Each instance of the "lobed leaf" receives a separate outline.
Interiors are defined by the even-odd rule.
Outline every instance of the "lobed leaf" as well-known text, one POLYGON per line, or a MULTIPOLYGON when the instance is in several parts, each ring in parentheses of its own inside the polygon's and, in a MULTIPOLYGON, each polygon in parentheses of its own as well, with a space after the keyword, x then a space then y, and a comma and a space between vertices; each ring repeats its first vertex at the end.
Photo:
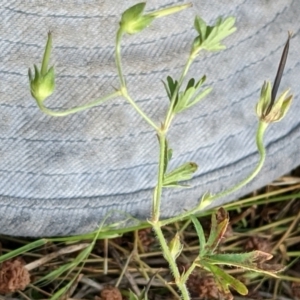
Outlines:
POLYGON ((195 40, 193 45, 193 49, 198 52, 200 47, 208 51, 217 51, 227 48, 221 44, 222 40, 236 31, 236 27, 234 27, 235 19, 234 17, 229 17, 223 20, 222 18, 218 18, 214 26, 207 26, 204 20, 197 16, 194 22, 194 26, 199 35, 195 40))
POLYGON ((185 91, 179 93, 177 100, 174 106, 174 112, 177 113, 184 111, 186 109, 191 107, 197 103, 207 95, 209 94, 212 89, 213 88, 208 88, 203 91, 199 91, 202 85, 205 81, 206 80, 206 76, 205 75, 197 82, 196 83, 194 78, 191 78, 188 82, 185 91))
POLYGON ((269 260, 273 257, 272 254, 267 253, 262 251, 257 250, 248 253, 228 254, 216 254, 206 257, 207 261, 208 261, 212 264, 222 264, 230 266, 234 266, 240 268, 268 275, 273 277, 277 277, 276 274, 284 269, 284 266, 277 264, 271 265, 273 264, 266 264, 264 261, 269 260))
POLYGON ((205 260, 203 260, 201 264, 206 270, 211 272, 214 276, 214 277, 218 284, 220 289, 226 294, 231 294, 229 289, 229 285, 230 286, 240 294, 242 295, 246 295, 248 294, 248 290, 244 284, 220 268, 216 266, 211 264, 205 260))

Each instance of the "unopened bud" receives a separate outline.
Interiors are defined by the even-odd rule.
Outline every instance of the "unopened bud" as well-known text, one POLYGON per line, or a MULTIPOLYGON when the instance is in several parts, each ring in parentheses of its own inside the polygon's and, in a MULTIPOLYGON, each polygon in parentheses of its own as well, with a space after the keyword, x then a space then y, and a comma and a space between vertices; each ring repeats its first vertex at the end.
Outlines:
POLYGON ((176 234, 172 240, 170 241, 169 246, 170 251, 173 258, 175 260, 180 254, 182 252, 183 246, 180 241, 180 237, 179 233, 176 233, 176 234))
POLYGON ((48 97, 52 94, 55 88, 55 81, 54 68, 52 67, 48 68, 49 61, 51 52, 52 42, 52 37, 51 32, 49 32, 42 63, 41 69, 40 71, 36 65, 34 65, 34 76, 29 68, 28 74, 30 85, 31 95, 40 103, 44 101, 48 97))
POLYGON ((29 77, 31 94, 37 101, 42 102, 48 97, 52 94, 55 88, 55 83, 54 68, 52 67, 49 69, 47 73, 43 76, 38 69, 36 65, 34 65, 35 74, 33 79, 33 76, 31 71, 29 68, 28 75, 29 77))

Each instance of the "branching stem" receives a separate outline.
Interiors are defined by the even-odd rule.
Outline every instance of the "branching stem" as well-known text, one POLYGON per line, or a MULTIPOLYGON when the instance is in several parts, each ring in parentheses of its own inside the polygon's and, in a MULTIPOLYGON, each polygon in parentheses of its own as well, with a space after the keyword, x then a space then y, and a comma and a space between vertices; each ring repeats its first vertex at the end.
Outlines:
POLYGON ((188 217, 189 215, 197 213, 205 208, 209 205, 215 200, 219 198, 230 194, 238 190, 244 186, 248 183, 258 174, 262 167, 264 163, 266 156, 266 152, 265 147, 263 143, 263 139, 265 131, 268 125, 268 124, 260 120, 256 134, 256 144, 258 149, 259 155, 259 160, 257 165, 250 175, 246 178, 236 185, 224 191, 206 198, 202 201, 193 209, 185 212, 177 216, 161 221, 162 226, 181 220, 188 217))
POLYGON ((112 98, 114 98, 118 96, 121 96, 121 91, 117 91, 104 97, 96 100, 90 103, 80 106, 65 110, 66 111, 54 111, 44 106, 42 102, 37 101, 37 104, 42 112, 51 116, 60 117, 62 117, 79 112, 93 107, 97 106, 106 101, 112 98))

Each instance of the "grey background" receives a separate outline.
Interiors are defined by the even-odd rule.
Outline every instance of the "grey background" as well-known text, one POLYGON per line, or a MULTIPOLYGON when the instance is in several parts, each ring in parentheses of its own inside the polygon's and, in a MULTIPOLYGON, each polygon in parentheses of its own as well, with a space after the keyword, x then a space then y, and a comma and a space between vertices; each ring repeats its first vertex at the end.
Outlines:
MULTIPOLYGON (((53 50, 51 59, 56 71, 56 92, 45 102, 50 109, 60 110, 87 103, 112 91, 118 84, 114 59, 114 44, 115 34, 122 11, 139 1, 98 1, 94 0, 70 1, 1 1, 0 10, 1 25, 0 30, 0 232, 4 234, 34 236, 68 235, 94 230, 109 212, 116 209, 143 220, 149 217, 152 191, 156 180, 158 153, 157 140, 153 131, 124 99, 118 98, 90 110, 62 118, 54 118, 41 113, 30 96, 27 71, 34 63, 40 63, 48 31, 53 31, 53 50)), ((171 168, 188 161, 194 161, 200 166, 191 183, 192 189, 169 189, 164 192, 162 204, 162 216, 167 217, 193 207, 205 191, 215 193, 235 184, 250 173, 258 159, 254 138, 257 122, 254 109, 263 80, 273 80, 289 30, 294 32, 286 68, 279 93, 288 86, 296 96, 287 117, 267 130, 266 140, 268 156, 265 166, 257 178, 238 193, 215 202, 214 206, 230 201, 270 182, 299 164, 300 133, 299 128, 299 79, 300 63, 299 56, 300 2, 296 0, 236 0, 228 2, 193 0, 194 8, 155 21, 147 30, 134 36, 126 36, 122 44, 123 66, 130 93, 145 112, 158 123, 163 120, 168 102, 161 81, 169 75, 179 75, 195 35, 193 24, 196 13, 212 24, 217 16, 236 16, 238 31, 224 41, 228 49, 217 53, 202 53, 191 69, 190 75, 198 78, 206 74, 208 84, 213 86, 213 92, 201 103, 177 117, 169 134, 170 146, 175 150, 171 168)), ((151 0, 146 3, 148 11, 186 2, 188 1, 151 0)), ((122 213, 114 213, 109 222, 126 218, 122 213)))

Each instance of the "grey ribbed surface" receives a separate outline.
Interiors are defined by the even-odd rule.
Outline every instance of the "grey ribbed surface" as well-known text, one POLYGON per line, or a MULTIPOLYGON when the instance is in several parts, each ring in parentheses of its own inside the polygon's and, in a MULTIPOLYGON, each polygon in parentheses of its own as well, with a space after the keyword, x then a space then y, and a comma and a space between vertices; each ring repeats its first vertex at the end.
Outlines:
MULTIPOLYGON (((118 83, 114 61, 114 35, 121 12, 138 1, 79 0, 75 1, 37 1, 0 1, 0 221, 0 232, 11 235, 40 236, 63 235, 86 232, 95 229, 106 214, 114 208, 142 219, 149 217, 152 188, 155 184, 158 148, 154 132, 123 99, 113 100, 91 110, 63 118, 52 118, 39 111, 29 93, 27 69, 41 60, 48 29, 53 32, 54 47, 52 58, 57 74, 57 90, 46 102, 51 109, 62 109, 86 103, 111 91, 118 83)), ((179 74, 195 34, 192 25, 196 13, 211 23, 218 16, 236 15, 238 31, 225 41, 228 47, 225 51, 213 54, 203 53, 192 67, 191 75, 198 77, 205 73, 208 78, 207 82, 214 87, 214 92, 200 104, 178 116, 170 133, 170 145, 174 150, 173 167, 190 160, 198 163, 199 169, 191 183, 193 188, 185 190, 167 190, 164 194, 162 211, 164 218, 194 206, 201 195, 207 191, 216 192, 236 183, 253 169, 258 157, 254 142, 254 134, 257 122, 254 111, 260 88, 265 78, 273 81, 289 29, 294 32, 287 64, 280 89, 291 87, 296 96, 291 110, 283 121, 270 127, 267 132, 268 159, 259 177, 240 192, 229 198, 217 201, 215 205, 231 200, 271 181, 299 164, 300 129, 299 104, 300 84, 299 28, 300 2, 296 0, 260 1, 247 0, 230 2, 195 0, 193 8, 172 16, 157 20, 144 33, 125 38, 123 45, 124 68, 131 95, 145 111, 158 122, 162 120, 167 106, 167 101, 161 80, 179 74)), ((146 4, 149 10, 188 1, 151 0, 146 4)), ((121 214, 114 214, 114 219, 125 219, 121 214)))

